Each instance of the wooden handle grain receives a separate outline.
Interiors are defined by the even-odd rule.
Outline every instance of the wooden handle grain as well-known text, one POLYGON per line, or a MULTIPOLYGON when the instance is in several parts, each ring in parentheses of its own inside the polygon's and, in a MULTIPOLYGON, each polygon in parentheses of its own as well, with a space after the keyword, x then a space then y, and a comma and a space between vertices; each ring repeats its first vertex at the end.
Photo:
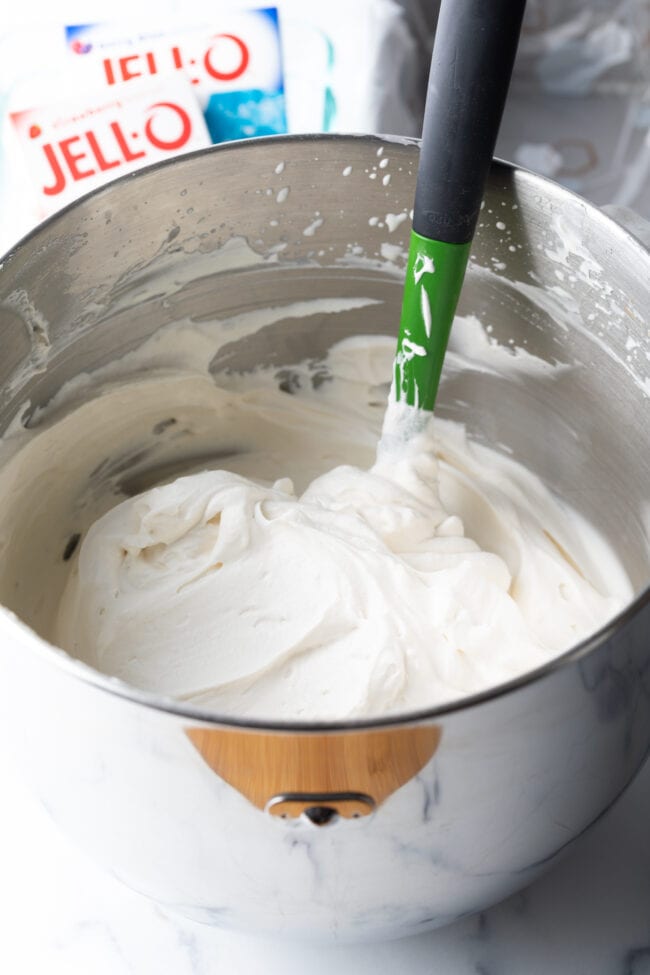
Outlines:
MULTIPOLYGON (((318 797, 319 803, 331 797, 330 805, 336 806, 338 796, 342 815, 349 815, 350 801, 346 806, 340 798, 341 794, 356 794, 369 797, 375 807, 416 775, 430 761, 438 746, 441 733, 436 725, 322 734, 277 733, 206 727, 186 728, 187 736, 210 768, 262 811, 274 797, 289 795, 305 796, 303 805, 312 797, 318 797)), ((290 815, 298 815, 300 802, 293 802, 290 815)))

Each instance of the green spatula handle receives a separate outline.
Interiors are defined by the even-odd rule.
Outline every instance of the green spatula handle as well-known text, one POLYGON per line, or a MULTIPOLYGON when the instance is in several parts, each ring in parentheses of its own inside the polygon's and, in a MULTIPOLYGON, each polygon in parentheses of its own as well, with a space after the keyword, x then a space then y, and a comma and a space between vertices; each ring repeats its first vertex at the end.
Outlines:
POLYGON ((446 347, 462 284, 511 76, 526 0, 442 0, 432 58, 426 103, 411 237, 395 366, 395 398, 430 412, 434 408, 446 347))

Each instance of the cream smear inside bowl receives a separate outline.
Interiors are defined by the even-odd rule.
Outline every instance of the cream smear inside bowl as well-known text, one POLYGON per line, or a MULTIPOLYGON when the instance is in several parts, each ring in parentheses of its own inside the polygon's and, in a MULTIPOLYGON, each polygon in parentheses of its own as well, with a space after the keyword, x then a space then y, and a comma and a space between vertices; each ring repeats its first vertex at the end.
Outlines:
MULTIPOLYGON (((569 511, 515 460, 467 440, 463 425, 440 419, 412 445, 409 457, 374 459, 394 350, 391 337, 351 337, 335 344, 323 359, 213 378, 208 369, 217 348, 211 325, 172 325, 109 369, 116 380, 93 390, 93 400, 55 420, 15 456, 2 475, 20 489, 3 488, 8 519, 15 526, 21 506, 39 533, 39 543, 24 545, 10 561, 14 578, 32 580, 21 615, 45 638, 96 669, 141 688, 234 714, 268 718, 331 719, 389 714, 438 705, 513 679, 558 655, 616 615, 633 591, 613 551, 577 513, 569 511), (51 565, 46 601, 25 562, 49 547, 66 579, 62 594, 52 584, 51 565), (185 361, 182 371, 151 370, 163 347, 185 361), (49 481, 39 503, 23 486, 49 481), (174 478, 168 464, 186 460, 185 476, 174 478), (143 477, 161 484, 141 492, 143 477), (149 473, 137 473, 145 454, 149 473)), ((350 301, 323 300, 301 309, 326 317, 349 307, 350 301)), ((465 344, 481 331, 477 320, 457 324, 465 344)), ((256 322, 263 329, 274 316, 268 312, 256 322)))
MULTIPOLYGON (((218 344, 223 330, 232 349, 283 322, 294 323, 356 311, 372 322, 382 305, 374 297, 311 299, 240 313, 223 322, 172 322, 111 365, 69 381, 44 410, 31 438, 14 423, 4 444, 16 453, 0 474, 0 492, 6 501, 0 532, 11 547, 4 587, 20 591, 19 615, 44 638, 92 667, 142 689, 234 714, 257 718, 325 720, 406 712, 447 703, 518 677, 562 653, 610 620, 632 596, 632 587, 615 553, 579 513, 566 507, 514 458, 468 440, 463 424, 438 418, 413 444, 407 457, 375 457, 394 352, 393 338, 372 334, 341 339, 320 357, 238 372, 218 344)), ((448 366, 451 374, 469 369, 506 377, 549 378, 572 368, 493 341, 478 319, 467 315, 456 322, 448 366)), ((243 240, 225 246, 224 264, 259 260, 243 240)))

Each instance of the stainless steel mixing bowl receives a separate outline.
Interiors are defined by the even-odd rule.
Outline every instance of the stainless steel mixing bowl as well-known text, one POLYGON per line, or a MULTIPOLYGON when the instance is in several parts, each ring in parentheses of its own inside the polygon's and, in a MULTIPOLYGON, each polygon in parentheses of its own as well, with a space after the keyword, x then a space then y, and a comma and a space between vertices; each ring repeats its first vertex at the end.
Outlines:
MULTIPOLYGON (((493 341, 568 367, 502 375, 482 365, 451 371, 442 387, 439 414, 463 420, 476 439, 506 448, 598 527, 617 551, 639 595, 620 615, 593 637, 524 679, 453 705, 402 718, 322 726, 232 721, 124 687, 36 640, 19 623, 8 621, 0 651, 0 722, 16 760, 52 817, 113 874, 166 906, 205 922, 282 935, 364 939, 406 935, 483 908, 532 880, 612 804, 644 761, 650 741, 649 450, 648 435, 650 256, 637 240, 587 203, 541 177, 494 163, 461 307, 492 326, 493 341)), ((405 246, 418 150, 416 144, 368 137, 266 139, 200 152, 118 181, 68 208, 32 233, 7 257, 0 273, 0 430, 12 422, 38 433, 43 407, 71 377, 94 370, 137 346, 160 326, 189 315, 201 321, 317 297, 368 296, 381 304, 329 316, 289 317, 234 342, 224 324, 211 368, 247 370, 261 363, 280 366, 323 355, 340 337, 365 332, 395 333, 398 320, 400 245, 405 246), (252 257, 232 260, 233 236, 247 238, 252 257)), ((29 622, 28 580, 16 577, 16 546, 35 546, 34 572, 57 573, 25 512, 31 492, 48 490, 46 461, 42 479, 20 487, 26 501, 1 541, 0 598, 29 622)), ((153 478, 146 439, 123 469, 124 477, 153 478)), ((99 395, 91 383, 78 396, 99 395)))

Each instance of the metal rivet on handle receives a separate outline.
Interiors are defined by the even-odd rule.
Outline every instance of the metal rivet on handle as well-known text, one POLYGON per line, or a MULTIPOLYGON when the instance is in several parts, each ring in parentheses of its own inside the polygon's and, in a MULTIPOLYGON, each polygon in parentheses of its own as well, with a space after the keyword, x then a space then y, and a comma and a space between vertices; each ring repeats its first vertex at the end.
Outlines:
POLYGON ((265 809, 272 816, 287 820, 297 820, 304 816, 312 825, 320 827, 334 823, 339 819, 357 819, 367 816, 374 811, 376 804, 372 797, 362 793, 349 792, 323 794, 303 793, 285 793, 274 796, 267 802, 265 809))

